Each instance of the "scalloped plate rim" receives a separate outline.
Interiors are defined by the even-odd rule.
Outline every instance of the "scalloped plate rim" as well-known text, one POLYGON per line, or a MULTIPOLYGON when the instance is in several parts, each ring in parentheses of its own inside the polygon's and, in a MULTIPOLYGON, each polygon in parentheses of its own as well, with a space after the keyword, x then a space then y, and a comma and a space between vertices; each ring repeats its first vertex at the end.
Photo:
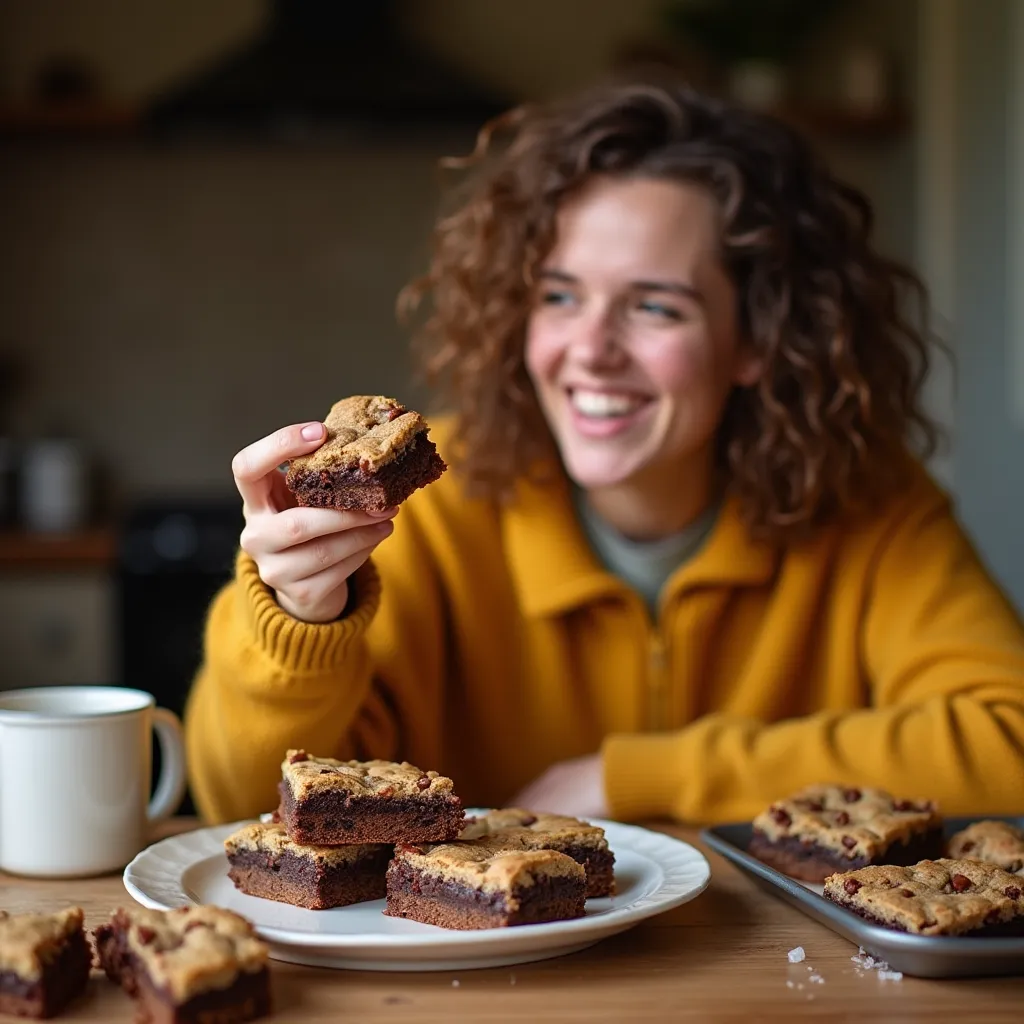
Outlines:
MULTIPOLYGON (((374 969, 372 957, 401 961, 405 969, 416 969, 411 960, 425 967, 462 957, 486 967, 504 958, 541 959, 591 945, 696 898, 710 882, 710 866, 702 853, 691 845, 666 834, 616 822, 591 819, 606 830, 612 850, 626 849, 655 864, 661 876, 626 905, 568 921, 475 931, 447 931, 423 925, 424 931, 407 934, 352 932, 307 932, 253 922, 260 935, 289 959, 301 962, 304 950, 322 960, 336 960, 338 965, 374 969)), ((223 853, 222 839, 247 821, 200 828, 163 839, 141 851, 125 869, 122 880, 129 895, 145 907, 164 909, 198 902, 185 886, 184 875, 190 868, 223 853)), ((463 958, 457 966, 472 966, 463 958)), ((382 962, 377 969, 394 969, 382 962)))

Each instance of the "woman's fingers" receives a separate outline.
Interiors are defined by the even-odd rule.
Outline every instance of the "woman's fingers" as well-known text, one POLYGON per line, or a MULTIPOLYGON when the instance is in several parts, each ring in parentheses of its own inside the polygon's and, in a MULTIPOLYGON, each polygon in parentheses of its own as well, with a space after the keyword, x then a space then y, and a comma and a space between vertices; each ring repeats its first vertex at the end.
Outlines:
POLYGON ((276 514, 247 516, 247 524, 241 535, 241 547, 254 557, 288 551, 315 540, 333 535, 340 536, 351 531, 390 521, 397 513, 397 508, 379 514, 304 507, 294 507, 276 514))
POLYGON ((382 522, 324 535, 278 552, 266 554, 259 562, 260 575, 266 584, 277 590, 289 589, 296 585, 304 586, 322 573, 359 555, 368 556, 372 549, 394 531, 394 524, 389 519, 382 522))
POLYGON ((282 428, 244 448, 235 455, 232 461, 232 471, 236 485, 248 511, 254 513, 264 511, 270 507, 270 499, 273 478, 281 464, 301 455, 308 454, 320 446, 326 435, 325 427, 321 422, 314 422, 292 425, 282 428))

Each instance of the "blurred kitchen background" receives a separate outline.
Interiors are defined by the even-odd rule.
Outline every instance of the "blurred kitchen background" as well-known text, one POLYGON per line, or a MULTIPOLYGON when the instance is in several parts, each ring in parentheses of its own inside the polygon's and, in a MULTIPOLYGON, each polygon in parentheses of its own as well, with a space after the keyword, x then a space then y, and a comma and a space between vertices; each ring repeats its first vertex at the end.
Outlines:
POLYGON ((388 393, 421 402, 392 305, 402 282, 423 265, 427 233, 436 206, 439 156, 467 151, 482 120, 514 103, 554 93, 635 61, 673 62, 697 82, 790 119, 876 203, 879 246, 920 269, 934 290, 936 321, 960 363, 957 387, 941 361, 929 382, 929 400, 953 441, 934 463, 985 558, 1018 606, 1024 606, 1024 4, 1017 0, 365 0, 2 0, 0 9, 0 686, 114 681, 147 689, 178 712, 197 662, 204 607, 230 570, 241 521, 228 466, 235 450, 282 424, 321 416, 345 393, 388 393))

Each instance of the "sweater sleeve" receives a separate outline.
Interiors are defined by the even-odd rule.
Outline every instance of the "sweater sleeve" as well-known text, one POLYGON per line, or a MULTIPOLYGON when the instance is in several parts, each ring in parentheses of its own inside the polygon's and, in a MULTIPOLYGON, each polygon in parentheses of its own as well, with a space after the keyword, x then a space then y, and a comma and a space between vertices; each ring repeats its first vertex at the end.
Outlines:
POLYGON ((343 620, 321 625, 297 621, 281 609, 249 556, 239 553, 235 580, 222 590, 212 604, 206 625, 204 662, 192 688, 186 710, 185 731, 191 785, 199 811, 207 820, 218 821, 255 815, 274 808, 280 761, 287 747, 304 747, 319 751, 335 751, 370 690, 371 675, 366 640, 367 628, 377 612, 381 594, 380 579, 371 559, 352 576, 356 605, 343 620))
POLYGON ((1024 630, 1013 609, 987 574, 955 520, 944 497, 933 491, 934 500, 917 501, 888 528, 873 556, 872 571, 860 627, 860 650, 871 691, 868 708, 849 711, 825 711, 772 724, 723 714, 709 714, 677 732, 655 735, 612 735, 603 746, 605 785, 613 815, 623 818, 666 816, 693 822, 749 819, 777 797, 808 784, 826 781, 875 786, 906 795, 935 797, 947 813, 994 814, 1024 811, 1024 630))

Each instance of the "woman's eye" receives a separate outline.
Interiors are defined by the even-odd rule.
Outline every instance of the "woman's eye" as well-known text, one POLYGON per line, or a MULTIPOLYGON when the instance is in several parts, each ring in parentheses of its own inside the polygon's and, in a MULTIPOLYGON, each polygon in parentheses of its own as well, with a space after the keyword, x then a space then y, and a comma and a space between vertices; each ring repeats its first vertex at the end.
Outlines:
POLYGON ((541 293, 540 297, 542 305, 561 306, 566 306, 574 303, 574 296, 570 293, 565 291, 551 290, 546 290, 541 293))
POLYGON ((675 307, 651 301, 642 301, 638 303, 636 308, 641 312, 650 316, 675 322, 683 321, 685 318, 681 310, 675 307))

